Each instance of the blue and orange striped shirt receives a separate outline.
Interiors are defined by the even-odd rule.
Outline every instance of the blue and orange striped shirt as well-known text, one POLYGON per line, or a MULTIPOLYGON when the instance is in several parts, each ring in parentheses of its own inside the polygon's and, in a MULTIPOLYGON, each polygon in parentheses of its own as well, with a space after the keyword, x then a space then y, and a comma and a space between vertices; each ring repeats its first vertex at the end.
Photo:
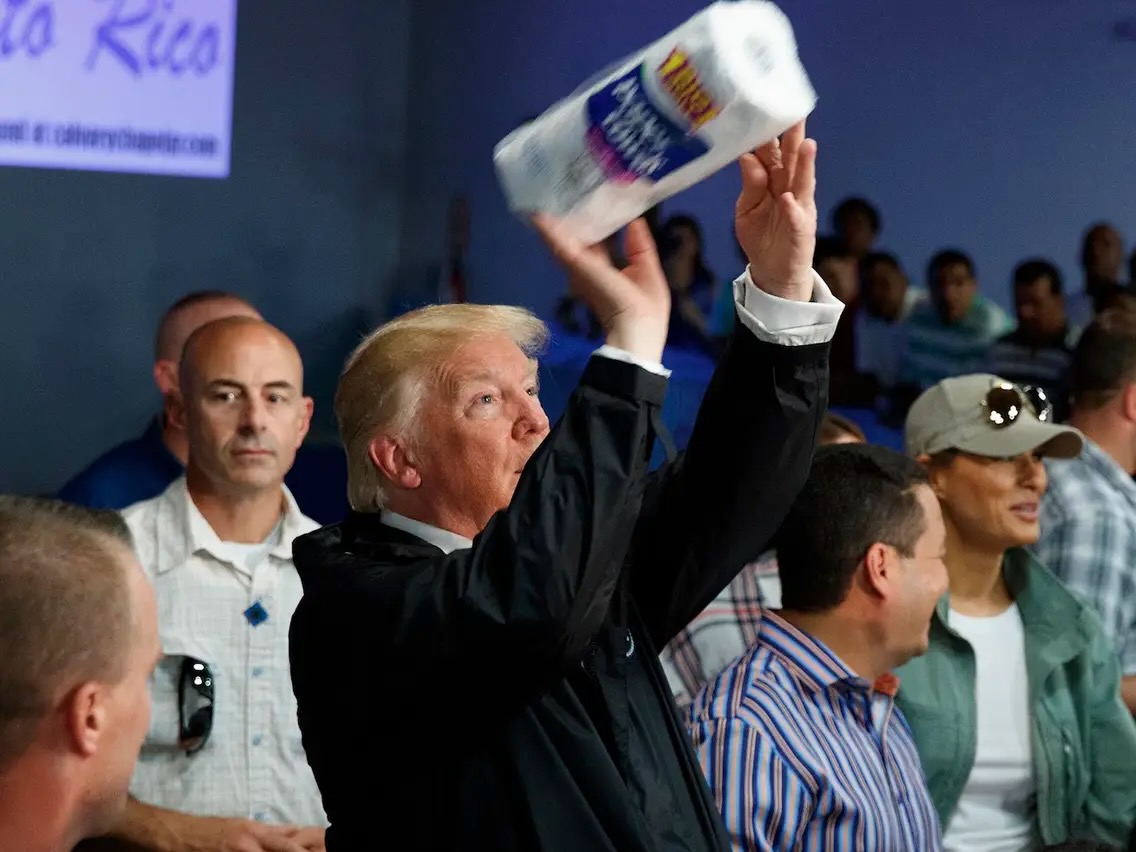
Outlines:
POLYGON ((763 610, 757 643, 700 693, 690 708, 690 727, 696 751, 722 813, 735 850, 810 850, 879 852, 941 850, 941 830, 909 728, 893 701, 898 681, 889 674, 873 684, 856 675, 825 646, 769 610, 763 610))

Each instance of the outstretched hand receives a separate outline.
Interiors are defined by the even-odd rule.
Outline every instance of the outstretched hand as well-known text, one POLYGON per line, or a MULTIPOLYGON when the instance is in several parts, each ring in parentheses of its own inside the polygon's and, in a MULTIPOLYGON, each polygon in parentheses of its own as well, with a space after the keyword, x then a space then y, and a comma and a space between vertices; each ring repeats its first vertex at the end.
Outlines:
POLYGON ((648 361, 660 362, 666 340, 670 314, 670 290, 650 231, 644 219, 637 219, 627 226, 625 238, 626 268, 616 269, 603 245, 586 246, 569 232, 559 220, 545 214, 535 214, 532 219, 534 226, 556 259, 567 271, 572 292, 584 301, 604 329, 607 343, 648 361))
POLYGON ((815 140, 805 138, 805 122, 801 121, 788 130, 782 137, 742 156, 739 161, 742 177, 742 188, 736 204, 735 223, 737 237, 750 265, 751 277, 758 288, 781 298, 803 301, 811 300, 813 287, 812 260, 816 245, 817 213, 815 200, 817 147, 815 140))

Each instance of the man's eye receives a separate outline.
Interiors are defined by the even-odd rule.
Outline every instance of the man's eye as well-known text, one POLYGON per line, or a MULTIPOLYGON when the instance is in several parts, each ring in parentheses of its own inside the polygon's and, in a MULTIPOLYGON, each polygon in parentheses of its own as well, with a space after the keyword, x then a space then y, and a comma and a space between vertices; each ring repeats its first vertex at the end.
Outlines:
POLYGON ((221 402, 229 402, 236 399, 235 393, 230 391, 224 391, 222 392, 218 392, 214 394, 214 399, 221 402))
POLYGON ((532 397, 538 396, 539 390, 536 386, 531 387, 527 390, 527 394, 532 397))
POLYGON ((478 397, 478 402, 487 405, 492 404, 493 400, 493 396, 490 394, 484 394, 478 397))

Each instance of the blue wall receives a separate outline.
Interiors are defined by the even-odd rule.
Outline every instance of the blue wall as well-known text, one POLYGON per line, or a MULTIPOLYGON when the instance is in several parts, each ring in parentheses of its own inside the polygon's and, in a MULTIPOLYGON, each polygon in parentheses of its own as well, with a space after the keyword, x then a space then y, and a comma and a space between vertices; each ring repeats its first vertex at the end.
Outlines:
POLYGON ((317 5, 297 0, 240 2, 231 177, 225 181, 12 169, 0 171, 0 490, 52 490, 104 448, 140 430, 159 405, 150 375, 154 326, 163 309, 190 289, 223 288, 243 294, 297 340, 307 364, 309 386, 317 391, 317 429, 325 434, 331 429, 330 392, 345 353, 383 308, 398 262, 405 140, 410 0, 324 0, 317 5))
MULTIPOLYGON (((1051 254, 1078 287, 1076 257, 1082 228, 1097 218, 1113 219, 1131 237, 1136 236, 1136 175, 1130 167, 1136 144, 1136 45, 1112 38, 1115 22, 1136 16, 1131 0, 956 0, 946 3, 882 0, 785 0, 783 7, 795 25, 801 53, 820 98, 809 128, 820 144, 819 199, 823 216, 846 193, 864 193, 879 202, 886 220, 882 243, 898 252, 914 277, 921 280, 926 259, 942 244, 959 244, 974 253, 985 290, 1007 303, 1009 270, 1024 254, 1051 254)), ((462 35, 450 67, 448 97, 462 156, 457 181, 472 194, 478 299, 522 302, 547 313, 562 285, 534 238, 507 215, 491 169, 491 146, 517 122, 541 110, 599 69, 680 23, 702 5, 694 0, 577 0, 555 15, 547 5, 515 0, 497 0, 490 4, 454 4, 451 27, 462 35)), ((737 180, 731 168, 666 204, 666 211, 691 210, 703 220, 710 235, 710 261, 723 277, 737 272, 729 225, 737 180)))
MULTIPOLYGON (((517 123, 567 93, 594 72, 682 22, 702 5, 698 0, 580 0, 568 5, 511 0, 472 3, 453 0, 323 0, 241 0, 231 178, 224 182, 0 169, 0 490, 51 490, 103 448, 140 428, 157 403, 149 375, 152 330, 162 308, 191 288, 225 287, 247 295, 299 342, 317 398, 317 432, 331 435, 330 395, 342 357, 370 322, 433 293, 447 197, 466 192, 472 205, 472 298, 526 304, 547 315, 564 284, 533 235, 506 211, 492 170, 491 147, 517 123)), ((845 193, 863 193, 879 201, 886 219, 883 243, 898 252, 917 279, 928 256, 943 243, 957 243, 975 254, 985 289, 1005 303, 1009 270, 1023 254, 1050 253, 1072 277, 1080 231, 1092 219, 1109 218, 1136 237, 1136 176, 1129 167, 1136 130, 1136 45, 1111 37, 1116 20, 1135 15, 1131 0, 962 0, 946 3, 875 0, 784 0, 821 101, 810 125, 821 146, 820 195, 822 214, 845 193)), ((668 211, 691 210, 708 226, 710 261, 723 277, 737 272, 729 225, 737 178, 729 169, 667 204, 668 211)))

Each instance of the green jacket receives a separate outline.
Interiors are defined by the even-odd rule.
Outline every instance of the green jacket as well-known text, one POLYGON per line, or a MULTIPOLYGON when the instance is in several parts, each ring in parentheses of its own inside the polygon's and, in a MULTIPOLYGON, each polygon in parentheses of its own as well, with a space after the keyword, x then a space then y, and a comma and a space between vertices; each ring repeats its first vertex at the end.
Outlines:
MULTIPOLYGON (((1002 565, 1007 584, 1019 608, 1024 628, 1030 698, 1033 714, 1033 750, 1038 791, 1037 813, 1041 837, 1047 845, 1084 838, 1126 847, 1136 821, 1136 724, 1119 696, 1119 664, 1096 616, 1025 550, 1008 550, 1002 565)), ((928 786, 945 831, 969 776, 976 752, 975 660, 970 644, 947 626, 949 603, 944 595, 932 618, 928 653, 897 670, 901 683, 897 699, 910 727, 927 776, 928 786)))

